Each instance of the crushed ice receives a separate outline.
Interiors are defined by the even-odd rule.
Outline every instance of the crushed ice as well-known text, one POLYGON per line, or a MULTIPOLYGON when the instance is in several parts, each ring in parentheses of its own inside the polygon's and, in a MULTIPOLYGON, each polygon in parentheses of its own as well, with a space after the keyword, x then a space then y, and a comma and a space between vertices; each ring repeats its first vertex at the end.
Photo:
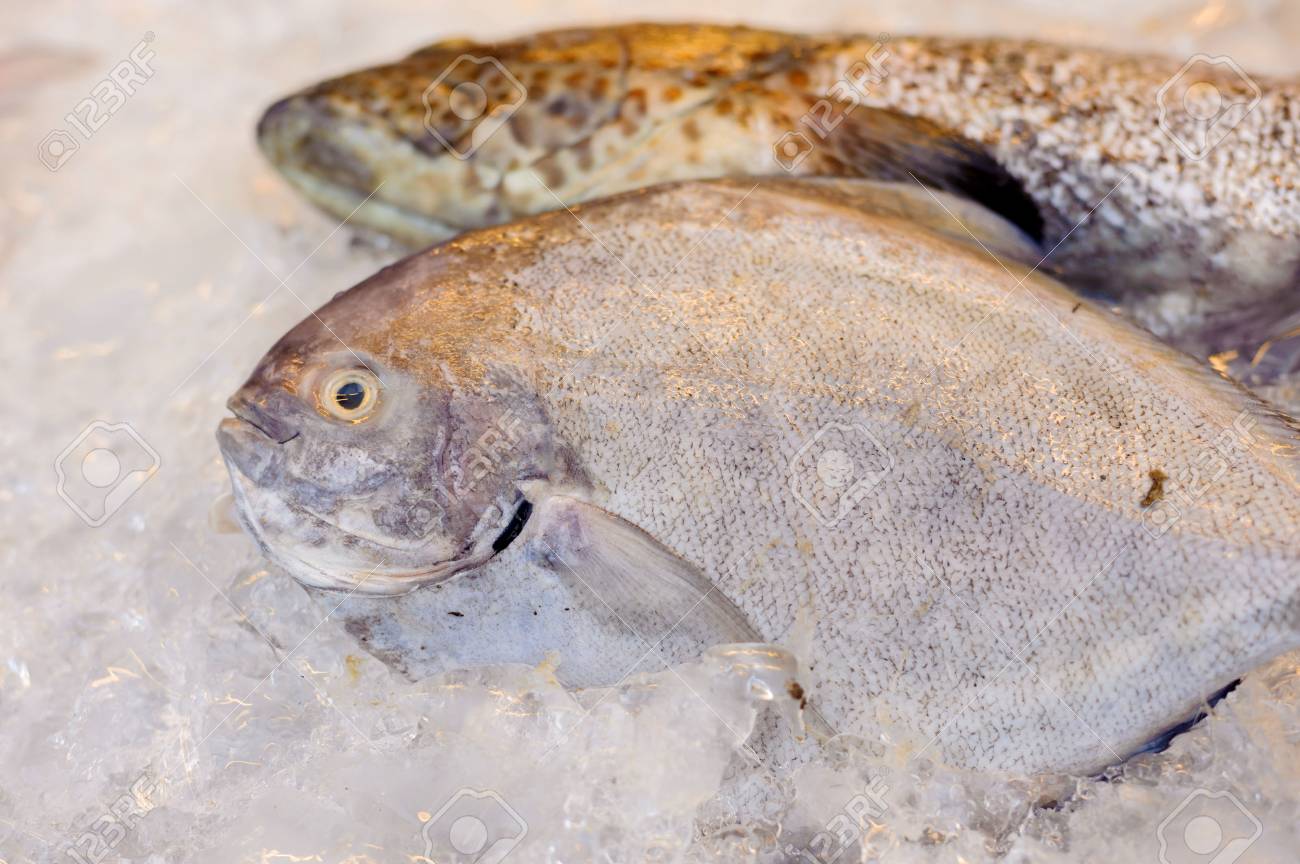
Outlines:
MULTIPOLYGON (((273 98, 314 79, 389 57, 437 35, 525 30, 606 16, 580 2, 563 21, 535 3, 479 21, 475 8, 396 2, 375 8, 337 3, 233 4, 190 10, 153 2, 94 5, 57 3, 14 6, 0 35, 0 309, 6 317, 6 422, 0 425, 0 862, 514 861, 955 861, 1266 862, 1293 860, 1300 837, 1300 656, 1286 657, 1251 675, 1193 731, 1101 778, 1008 778, 958 772, 917 756, 917 741, 836 739, 788 746, 788 693, 735 658, 716 657, 604 691, 566 694, 544 668, 480 668, 412 684, 371 658, 293 583, 261 566, 245 537, 213 533, 206 515, 225 484, 211 434, 225 399, 268 345, 307 311, 374 270, 392 253, 355 245, 291 196, 254 153, 250 133, 259 110, 273 98), (127 420, 160 461, 156 471, 102 527, 90 528, 57 496, 51 463, 96 419, 127 420), (34 152, 96 84, 146 40, 157 72, 75 152, 52 138, 41 152, 60 164, 51 171, 34 152)), ((1252 68, 1295 71, 1296 7, 1285 0, 1209 3, 1127 0, 1066 9, 1043 2, 945 4, 884 0, 847 16, 829 9, 725 3, 713 14, 790 28, 995 31, 1233 55, 1252 68)), ((691 4, 654 4, 654 16, 694 15, 691 4)))

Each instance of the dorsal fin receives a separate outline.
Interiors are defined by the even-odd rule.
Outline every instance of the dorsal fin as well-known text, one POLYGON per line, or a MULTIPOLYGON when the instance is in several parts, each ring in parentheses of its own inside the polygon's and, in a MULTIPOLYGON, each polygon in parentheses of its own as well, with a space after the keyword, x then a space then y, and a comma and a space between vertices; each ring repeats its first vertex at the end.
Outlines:
POLYGON ((1043 243, 1045 226, 1040 210, 1026 190, 982 145, 925 119, 886 109, 861 107, 843 114, 843 120, 815 146, 821 158, 809 161, 814 172, 895 181, 916 181, 970 200, 1011 222, 1036 243, 1043 243))
POLYGON ((763 186, 784 188, 805 197, 812 196, 876 215, 900 218, 961 243, 1032 268, 1041 263, 1042 251, 1019 227, 974 201, 946 191, 933 189, 914 179, 899 181, 821 177, 764 179, 763 186))

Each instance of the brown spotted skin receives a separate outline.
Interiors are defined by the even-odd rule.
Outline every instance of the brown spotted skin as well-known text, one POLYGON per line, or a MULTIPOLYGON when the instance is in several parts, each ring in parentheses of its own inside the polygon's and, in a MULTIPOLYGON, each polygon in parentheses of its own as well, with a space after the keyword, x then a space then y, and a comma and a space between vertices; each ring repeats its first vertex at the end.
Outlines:
MULTIPOLYGON (((336 216, 420 246, 466 230, 661 182, 719 177, 786 176, 773 147, 790 130, 813 136, 806 119, 827 97, 835 127, 793 170, 794 174, 910 179, 970 195, 970 165, 978 167, 973 197, 1033 232, 999 197, 1028 193, 1049 256, 1045 264, 1077 286, 1116 298, 1141 324, 1201 356, 1231 348, 1252 359, 1276 322, 1300 314, 1300 92, 1295 83, 1255 77, 1263 97, 1227 139, 1199 161, 1188 158, 1160 126, 1157 92, 1183 66, 1180 59, 1128 56, 1021 41, 906 38, 879 44, 874 37, 810 37, 740 27, 636 24, 541 33, 501 43, 439 42, 400 61, 324 82, 271 107, 258 130, 262 147, 291 183, 336 216), (857 63, 875 56, 887 73, 868 88, 861 107, 850 104, 838 82, 857 63), (453 88, 468 81, 481 87, 487 103, 467 120, 452 111, 453 88), (504 125, 480 142, 473 135, 496 111, 504 125), (1014 182, 990 181, 983 157, 1014 182)), ((1250 85, 1224 70, 1211 80, 1230 99, 1250 98, 1250 85)), ((1300 352, 1282 346, 1257 369, 1286 373, 1300 352)))
MULTIPOLYGON (((269 158, 317 203, 342 217, 381 183, 375 199, 401 208, 390 220, 363 210, 352 219, 418 245, 466 230, 559 206, 544 184, 566 201, 574 202, 659 181, 735 173, 732 160, 708 152, 716 148, 703 138, 718 133, 690 115, 720 104, 715 113, 744 128, 753 124, 755 111, 769 111, 774 93, 753 82, 791 66, 804 43, 784 34, 740 28, 638 25, 603 29, 559 31, 499 44, 440 42, 397 62, 324 82, 271 107, 258 132, 269 158), (515 106, 523 95, 522 104, 501 128, 465 160, 453 158, 447 145, 466 153, 482 118, 515 106), (468 120, 456 115, 452 104, 454 87, 469 81, 481 87, 487 101, 468 120), (660 154, 686 170, 674 171, 659 158, 644 159, 643 147, 671 127, 691 145, 660 154), (350 194, 325 194, 315 182, 344 187, 350 194), (497 61, 477 63, 464 57, 497 61)), ((768 172, 761 160, 745 167, 768 172)))

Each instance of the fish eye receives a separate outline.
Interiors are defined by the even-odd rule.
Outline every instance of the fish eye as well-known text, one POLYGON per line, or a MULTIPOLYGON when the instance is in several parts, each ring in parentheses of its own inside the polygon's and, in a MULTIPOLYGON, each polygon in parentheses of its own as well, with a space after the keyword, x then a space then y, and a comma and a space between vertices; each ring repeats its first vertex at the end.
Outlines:
POLYGON ((377 402, 380 386, 376 377, 366 369, 350 369, 334 372, 323 381, 317 393, 318 410, 327 417, 352 422, 360 422, 371 414, 377 402))

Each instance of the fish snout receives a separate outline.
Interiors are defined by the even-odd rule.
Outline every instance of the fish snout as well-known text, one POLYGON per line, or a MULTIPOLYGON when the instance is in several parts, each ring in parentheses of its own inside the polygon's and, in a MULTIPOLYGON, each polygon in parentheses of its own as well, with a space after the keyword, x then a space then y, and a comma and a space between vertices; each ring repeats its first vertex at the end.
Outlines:
POLYGON ((349 144, 348 123, 330 108, 328 98, 307 94, 298 94, 276 101, 264 113, 258 122, 256 135, 259 147, 275 167, 282 171, 299 172, 323 183, 334 184, 363 195, 373 191, 377 181, 374 171, 365 157, 349 144))
POLYGON ((232 481, 237 482, 237 475, 241 475, 259 486, 272 486, 278 473, 280 449, 261 431, 246 420, 236 417, 227 417, 220 422, 216 435, 219 449, 232 475, 232 481))
POLYGON ((269 408, 266 400, 251 399, 241 394, 237 394, 226 403, 228 408, 238 420, 251 427, 276 444, 283 444, 298 436, 299 430, 295 424, 285 419, 284 415, 269 408))
POLYGON ((268 107, 259 120, 256 127, 256 135, 259 141, 270 138, 278 133, 282 127, 284 122, 290 118, 293 103, 297 97, 291 96, 279 100, 268 107))
POLYGON ((256 139, 263 152, 278 168, 293 163, 296 152, 312 130, 311 116, 301 96, 293 95, 275 102, 263 114, 256 126, 256 139))
POLYGON ((275 486, 281 477, 286 456, 285 444, 297 438, 301 432, 300 419, 284 400, 293 398, 286 394, 246 385, 227 401, 227 406, 234 416, 222 419, 217 431, 218 446, 228 465, 259 486, 275 486))

